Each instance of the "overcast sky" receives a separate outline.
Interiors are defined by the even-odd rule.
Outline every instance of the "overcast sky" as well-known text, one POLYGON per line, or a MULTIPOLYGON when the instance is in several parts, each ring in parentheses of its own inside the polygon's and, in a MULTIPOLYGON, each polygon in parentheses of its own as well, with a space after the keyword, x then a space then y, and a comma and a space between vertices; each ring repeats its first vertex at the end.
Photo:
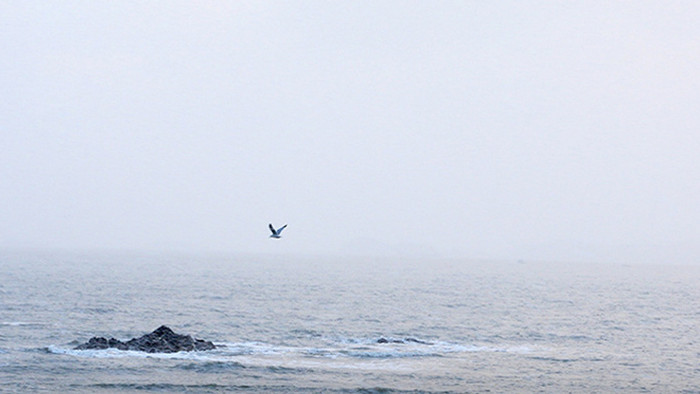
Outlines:
POLYGON ((230 2, 24 1, 0 2, 0 87, 0 247, 96 249, 192 250, 258 253, 323 254, 389 254, 475 258, 692 261, 700 259, 700 7, 697 1, 467 1, 230 2), (289 224, 281 240, 268 239, 267 223, 289 224))

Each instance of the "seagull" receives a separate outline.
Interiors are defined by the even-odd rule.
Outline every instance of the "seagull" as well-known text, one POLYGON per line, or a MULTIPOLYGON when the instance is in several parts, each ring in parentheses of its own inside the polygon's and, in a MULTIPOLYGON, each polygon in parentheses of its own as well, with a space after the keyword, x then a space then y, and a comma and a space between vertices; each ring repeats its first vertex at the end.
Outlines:
POLYGON ((278 229, 276 231, 275 229, 271 223, 269 224, 269 228, 273 234, 269 236, 272 238, 278 239, 281 238, 281 233, 287 226, 287 224, 286 224, 278 229))

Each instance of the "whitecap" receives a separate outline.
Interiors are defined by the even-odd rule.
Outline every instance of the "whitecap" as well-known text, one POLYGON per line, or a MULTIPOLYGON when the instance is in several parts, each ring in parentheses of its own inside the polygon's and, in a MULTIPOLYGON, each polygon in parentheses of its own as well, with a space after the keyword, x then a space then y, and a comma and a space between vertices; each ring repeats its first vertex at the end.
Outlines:
POLYGON ((216 351, 197 352, 199 351, 187 352, 183 351, 174 353, 149 353, 140 351, 126 350, 120 350, 115 348, 103 349, 89 349, 81 350, 63 347, 54 345, 50 345, 44 349, 50 353, 55 354, 91 358, 150 358, 188 360, 198 360, 220 362, 227 362, 228 358, 218 357, 216 351))
POLYGON ((216 344, 217 348, 226 354, 231 355, 272 355, 288 353, 296 351, 298 349, 296 348, 284 346, 279 346, 261 342, 251 341, 253 342, 228 343, 216 344))

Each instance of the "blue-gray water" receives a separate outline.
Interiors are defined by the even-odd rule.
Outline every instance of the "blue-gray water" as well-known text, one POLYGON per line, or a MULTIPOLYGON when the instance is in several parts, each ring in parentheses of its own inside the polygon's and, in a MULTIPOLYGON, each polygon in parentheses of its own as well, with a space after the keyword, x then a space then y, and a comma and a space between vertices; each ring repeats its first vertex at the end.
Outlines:
POLYGON ((0 253, 0 392, 218 392, 222 391, 355 392, 427 391, 446 392, 700 392, 700 268, 687 266, 597 265, 558 263, 343 259, 132 254, 52 254, 0 253), (213 351, 157 355, 113 350, 77 351, 72 348, 94 335, 127 339, 148 333, 164 323, 179 332, 212 341, 220 348, 213 351), (423 342, 377 344, 378 338, 399 339, 411 338, 423 342))

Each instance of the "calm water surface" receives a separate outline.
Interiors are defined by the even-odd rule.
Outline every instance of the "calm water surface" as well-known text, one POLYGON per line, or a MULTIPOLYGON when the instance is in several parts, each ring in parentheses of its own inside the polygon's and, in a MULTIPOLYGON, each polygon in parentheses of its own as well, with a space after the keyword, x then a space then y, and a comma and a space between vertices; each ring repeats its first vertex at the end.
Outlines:
POLYGON ((432 391, 437 392, 700 392, 700 268, 684 266, 606 265, 461 261, 428 261, 388 259, 249 257, 189 255, 26 253, 0 253, 0 392, 219 392, 223 391, 352 392, 432 391), (94 335, 127 339, 148 333, 164 323, 179 332, 215 342, 219 349, 213 351, 157 355, 113 350, 81 351, 71 350, 94 335), (381 338, 404 343, 376 343, 381 338))

